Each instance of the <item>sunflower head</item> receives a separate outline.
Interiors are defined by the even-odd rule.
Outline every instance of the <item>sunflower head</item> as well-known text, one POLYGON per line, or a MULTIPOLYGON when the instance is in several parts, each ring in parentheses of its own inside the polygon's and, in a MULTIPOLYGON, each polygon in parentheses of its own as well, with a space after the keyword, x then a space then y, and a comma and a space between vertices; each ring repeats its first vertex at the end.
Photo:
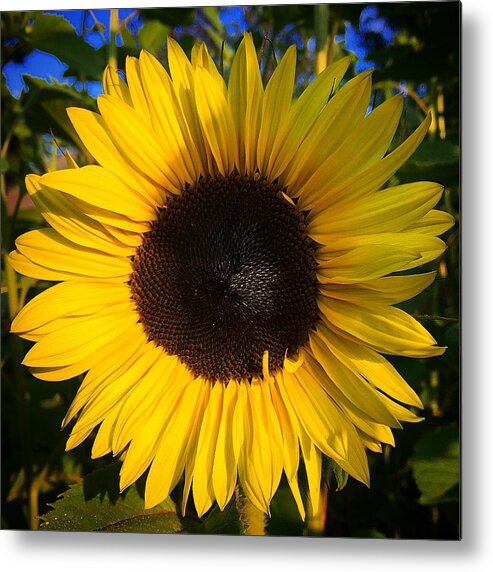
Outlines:
POLYGON ((264 178, 241 175, 236 171, 227 176, 201 177, 195 185, 186 187, 182 194, 172 197, 160 211, 133 260, 133 272, 129 283, 146 335, 169 354, 179 356, 195 375, 206 377, 212 381, 247 380, 262 376, 263 353, 267 351, 270 369, 281 370, 285 355, 294 355, 308 340, 308 333, 314 327, 318 317, 315 245, 306 233, 303 214, 292 203, 285 199, 277 183, 268 183, 264 178))
POLYGON ((252 38, 246 34, 234 57, 227 85, 203 44, 193 48, 191 62, 174 40, 168 39, 169 74, 147 51, 126 61, 126 81, 111 67, 103 76, 104 95, 98 98, 99 113, 74 108, 67 110, 75 129, 97 164, 26 177, 27 190, 51 228, 31 231, 18 238, 10 260, 17 272, 58 283, 29 302, 13 321, 12 330, 35 343, 22 362, 41 380, 58 381, 86 374, 63 424, 76 420, 66 447, 73 448, 95 431, 93 458, 111 453, 124 459, 119 480, 122 490, 147 471, 146 506, 157 505, 183 480, 183 511, 191 490, 199 516, 216 502, 223 510, 238 483, 255 506, 266 513, 284 472, 302 516, 306 512, 297 479, 303 463, 313 512, 319 504, 322 454, 360 481, 370 483, 366 449, 380 453, 382 443, 394 445, 391 429, 420 419, 405 406, 421 407, 420 399, 382 354, 419 358, 439 355, 444 351, 418 322, 394 305, 415 296, 433 281, 435 273, 404 273, 437 258, 446 248, 438 236, 453 225, 450 215, 434 209, 443 187, 426 181, 382 188, 420 144, 431 122, 428 115, 412 135, 388 153, 402 113, 402 96, 396 95, 369 113, 371 73, 360 74, 337 89, 350 63, 348 58, 337 61, 315 78, 297 99, 293 99, 296 51, 291 45, 264 88, 252 38))

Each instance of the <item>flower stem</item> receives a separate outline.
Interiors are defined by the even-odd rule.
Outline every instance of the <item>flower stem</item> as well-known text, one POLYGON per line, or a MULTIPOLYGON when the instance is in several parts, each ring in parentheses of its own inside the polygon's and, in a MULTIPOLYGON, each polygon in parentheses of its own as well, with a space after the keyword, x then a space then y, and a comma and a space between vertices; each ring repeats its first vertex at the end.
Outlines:
POLYGON ((265 535, 266 519, 266 515, 256 507, 253 504, 241 490, 239 486, 236 487, 236 501, 238 512, 240 516, 240 519, 243 525, 245 535, 261 536, 265 535))
POLYGON ((327 66, 329 26, 329 4, 319 4, 315 6, 315 20, 314 24, 315 29, 316 49, 316 53, 315 70, 316 74, 320 74, 327 66))
POLYGON ((111 9, 110 16, 110 37, 108 49, 108 63, 111 68, 117 69, 117 53, 116 36, 119 30, 118 9, 111 9))
POLYGON ((328 40, 327 57, 327 65, 330 65, 333 61, 336 42, 335 44, 335 37, 339 29, 340 22, 338 18, 334 18, 332 23, 330 36, 328 40))

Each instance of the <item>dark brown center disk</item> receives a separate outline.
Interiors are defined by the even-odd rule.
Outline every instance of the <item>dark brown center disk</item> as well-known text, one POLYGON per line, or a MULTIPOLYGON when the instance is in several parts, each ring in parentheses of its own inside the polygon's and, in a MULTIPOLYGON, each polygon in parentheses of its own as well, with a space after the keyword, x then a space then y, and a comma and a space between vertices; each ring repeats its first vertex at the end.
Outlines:
POLYGON ((243 380, 262 375, 262 358, 265 350, 269 351, 269 367, 272 373, 282 367, 285 355, 292 356, 305 342, 318 317, 316 298, 317 294, 316 264, 314 243, 306 234, 303 214, 283 197, 277 184, 269 184, 265 180, 234 174, 226 177, 203 178, 195 186, 187 188, 182 195, 171 198, 159 214, 135 255, 130 283, 141 321, 149 339, 161 346, 170 354, 178 356, 194 374, 214 381, 243 380))

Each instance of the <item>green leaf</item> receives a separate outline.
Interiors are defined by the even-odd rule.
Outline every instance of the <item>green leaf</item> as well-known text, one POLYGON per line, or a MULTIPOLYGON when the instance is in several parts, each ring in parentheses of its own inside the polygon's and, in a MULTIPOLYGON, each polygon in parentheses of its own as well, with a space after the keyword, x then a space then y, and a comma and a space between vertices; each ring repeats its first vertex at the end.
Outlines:
MULTIPOLYGON (((274 536, 303 536, 304 523, 301 517, 286 478, 283 476, 279 486, 272 500, 270 508, 271 510, 271 516, 268 520, 267 525, 268 534, 274 536)), ((304 493, 302 486, 302 495, 304 493)))
POLYGON ((142 48, 154 54, 156 54, 163 46, 168 35, 169 27, 159 20, 147 20, 143 25, 140 31, 139 36, 140 43, 142 48))
POLYGON ((29 33, 26 34, 26 40, 32 47, 49 53, 57 57, 75 71, 78 77, 84 76, 84 79, 100 80, 105 62, 101 53, 94 48, 76 33, 75 28, 62 16, 41 13, 37 13, 29 33))
POLYGON ((86 94, 79 92, 73 87, 53 81, 49 83, 44 80, 26 75, 22 75, 28 87, 30 104, 26 109, 26 122, 32 131, 39 134, 46 134, 52 131, 54 135, 72 141, 78 148, 83 148, 81 142, 66 113, 66 108, 72 106, 94 109, 94 100, 86 94))
POLYGON ((348 474, 333 460, 329 458, 329 464, 333 472, 333 474, 336 480, 337 486, 336 491, 341 491, 346 485, 348 481, 348 474))
POLYGON ((421 144, 413 155, 397 173, 398 180, 403 183, 418 180, 422 180, 439 181, 442 185, 448 186, 456 184, 459 171, 459 146, 447 140, 433 139, 427 139, 421 144))
POLYGON ((194 8, 152 8, 150 9, 140 9, 139 14, 144 21, 151 20, 158 20, 171 27, 178 26, 187 26, 192 24, 194 20, 196 11, 194 8))
POLYGON ((5 174, 6 174, 9 168, 9 162, 7 158, 6 157, 2 157, 0 160, 0 168, 2 173, 5 174))
POLYGON ((433 139, 429 139, 424 141, 423 141, 411 158, 412 163, 414 163, 420 166, 447 165, 453 165, 459 160, 459 146, 447 140, 433 139))
POLYGON ((448 425, 423 434, 416 444, 414 453, 410 460, 417 486, 421 490, 420 504, 428 505, 455 500, 448 494, 459 482, 459 448, 458 431, 456 425, 448 425))
POLYGON ((122 463, 118 462, 96 470, 85 477, 83 483, 72 486, 65 492, 50 506, 54 509, 42 516, 41 529, 46 530, 128 532, 172 533, 185 531, 198 534, 226 534, 235 535, 242 533, 242 525, 233 497, 222 512, 216 504, 203 519, 188 515, 184 517, 178 512, 177 507, 180 503, 180 498, 176 499, 176 505, 171 496, 152 509, 144 509, 144 499, 145 480, 141 479, 122 493, 119 490, 119 471, 122 463))
POLYGON ((120 30, 121 38, 122 36, 123 45, 118 48, 119 51, 124 48, 129 54, 138 57, 139 53, 136 40, 137 36, 132 33, 126 26, 122 26, 120 30))
POLYGON ((124 532, 176 533, 182 531, 184 519, 180 519, 177 513, 175 505, 170 497, 152 509, 144 509, 144 501, 135 484, 120 495, 118 488, 118 472, 121 464, 118 463, 96 471, 90 475, 86 476, 83 483, 72 486, 52 504, 53 510, 42 516, 43 521, 41 526, 43 530, 124 532))
POLYGON ((219 17, 218 11, 218 7, 202 7, 202 11, 209 21, 215 28, 219 33, 224 33, 224 27, 219 17))
POLYGON ((303 27, 309 34, 313 31, 314 9, 314 5, 296 5, 273 6, 263 6, 259 7, 259 14, 267 20, 271 20, 275 30, 282 30, 288 25, 293 26, 295 29, 303 27))
POLYGON ((216 504, 210 512, 202 524, 201 528, 196 530, 196 532, 208 534, 222 534, 237 535, 242 534, 243 529, 239 514, 233 497, 222 512, 216 504))
POLYGON ((43 222, 43 218, 40 211, 36 208, 23 208, 18 211, 17 217, 17 221, 25 222, 29 223, 33 225, 41 225, 43 222))

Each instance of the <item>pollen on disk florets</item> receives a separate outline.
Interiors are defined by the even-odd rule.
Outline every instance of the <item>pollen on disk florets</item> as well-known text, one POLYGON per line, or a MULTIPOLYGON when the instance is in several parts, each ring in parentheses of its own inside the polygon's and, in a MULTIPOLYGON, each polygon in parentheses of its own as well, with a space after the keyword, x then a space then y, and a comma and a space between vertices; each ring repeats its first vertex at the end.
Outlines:
POLYGON ((286 355, 290 356, 306 343, 318 316, 315 247, 305 230, 304 215, 282 195, 279 184, 235 173, 228 176, 202 177, 196 185, 187 187, 183 194, 171 197, 159 214, 135 255, 130 283, 141 321, 149 339, 161 346, 170 354, 179 356, 194 374, 216 381, 262 377, 262 357, 265 351, 269 351, 269 365, 271 372, 281 368, 286 355))

